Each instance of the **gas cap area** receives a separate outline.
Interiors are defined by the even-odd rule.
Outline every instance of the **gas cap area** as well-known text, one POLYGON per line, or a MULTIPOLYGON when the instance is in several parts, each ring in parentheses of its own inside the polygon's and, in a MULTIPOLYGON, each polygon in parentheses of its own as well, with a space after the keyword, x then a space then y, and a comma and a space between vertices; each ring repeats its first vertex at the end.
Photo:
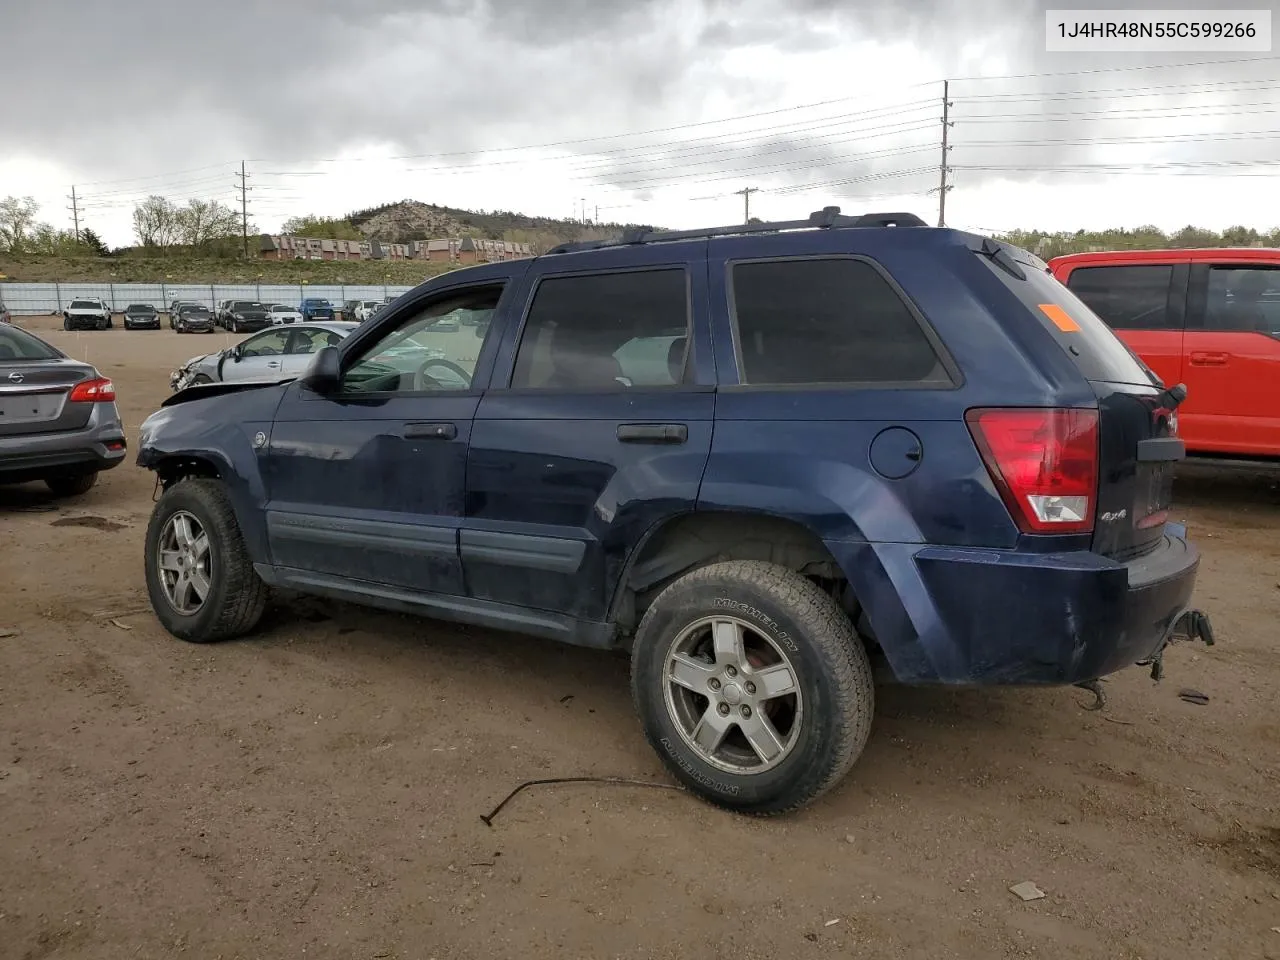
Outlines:
POLYGON ((919 437, 912 430, 898 426, 893 426, 880 431, 874 438, 870 446, 869 456, 870 464, 877 474, 887 479, 894 480, 905 478, 917 469, 923 457, 923 446, 919 437))

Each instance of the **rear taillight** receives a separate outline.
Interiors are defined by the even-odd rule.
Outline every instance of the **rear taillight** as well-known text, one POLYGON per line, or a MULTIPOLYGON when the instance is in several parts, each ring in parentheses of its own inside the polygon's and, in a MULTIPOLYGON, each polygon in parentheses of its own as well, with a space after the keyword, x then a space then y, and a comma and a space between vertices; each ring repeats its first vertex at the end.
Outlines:
POLYGON ((103 377, 79 382, 70 393, 68 398, 70 402, 110 402, 116 399, 113 382, 109 379, 103 377))
POLYGON ((992 408, 967 411, 966 422, 991 476, 1019 528, 1025 533, 1079 533, 1093 530, 1098 478, 1098 412, 1092 409, 992 408))

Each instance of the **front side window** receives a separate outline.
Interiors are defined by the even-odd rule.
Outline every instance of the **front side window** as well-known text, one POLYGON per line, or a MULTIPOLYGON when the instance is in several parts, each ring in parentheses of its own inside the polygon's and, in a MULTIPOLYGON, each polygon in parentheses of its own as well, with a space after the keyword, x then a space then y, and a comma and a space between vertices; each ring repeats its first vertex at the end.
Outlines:
POLYGON ((471 321, 482 334, 486 332, 502 292, 502 287, 487 287, 449 296, 408 314, 394 328, 361 352, 344 374, 342 392, 348 394, 400 392, 428 392, 470 390, 476 363, 485 340, 484 336, 451 332, 438 332, 431 329, 441 316, 455 312, 471 321))
POLYGON ((275 356, 285 353, 287 334, 281 331, 272 331, 249 339, 243 342, 240 348, 240 356, 245 357, 256 357, 275 356))
POLYGON ((1258 332, 1269 334, 1280 333, 1280 266, 1215 266, 1210 269, 1207 286, 1204 325, 1205 330, 1221 331, 1258 332))
POLYGON ((522 333, 511 384, 516 389, 579 390, 606 390, 677 385, 685 378, 690 309, 687 280, 684 268, 659 269, 545 279, 539 284, 522 333))
POLYGON ((309 354, 317 352, 325 346, 336 346, 340 344, 343 338, 341 334, 320 328, 305 328, 294 331, 289 338, 287 352, 291 354, 309 354))
POLYGON ((1067 287, 1109 326, 1115 329, 1131 329, 1150 330, 1169 329, 1174 326, 1167 308, 1173 265, 1145 264, 1137 265, 1082 267, 1074 269, 1067 278, 1067 287))
POLYGON ((741 383, 755 385, 908 383, 950 385, 950 379, 915 315, 882 274, 867 261, 847 258, 741 262, 731 268, 741 383))

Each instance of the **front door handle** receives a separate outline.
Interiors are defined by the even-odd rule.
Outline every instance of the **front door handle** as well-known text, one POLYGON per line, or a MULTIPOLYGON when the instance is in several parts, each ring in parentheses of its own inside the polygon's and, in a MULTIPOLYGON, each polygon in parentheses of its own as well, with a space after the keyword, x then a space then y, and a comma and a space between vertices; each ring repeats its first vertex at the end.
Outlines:
POLYGON ((452 440, 457 438, 457 428, 454 423, 445 422, 441 423, 407 423, 403 433, 406 439, 433 439, 452 440))
POLYGON ((1226 365, 1229 358, 1229 354, 1224 352, 1214 352, 1194 351, 1190 353, 1189 360, 1192 365, 1203 366, 1219 366, 1226 365))
POLYGON ((617 439, 622 442, 680 444, 688 440, 688 427, 684 424, 666 423, 668 424, 620 424, 616 430, 617 439))
POLYGON ((266 365, 267 367, 276 368, 280 368, 280 363, 277 361, 269 361, 266 365))

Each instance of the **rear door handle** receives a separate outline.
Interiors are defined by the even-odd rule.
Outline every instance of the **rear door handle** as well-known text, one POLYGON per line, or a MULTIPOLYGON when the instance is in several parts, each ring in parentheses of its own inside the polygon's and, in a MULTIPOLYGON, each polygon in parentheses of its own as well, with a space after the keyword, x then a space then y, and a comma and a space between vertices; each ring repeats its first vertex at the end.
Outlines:
POLYGON ((618 426, 616 434, 620 442, 682 444, 688 440, 688 428, 686 424, 667 424, 622 424, 618 426))
POLYGON ((433 439, 452 440, 457 438, 457 426, 453 423, 446 422, 442 423, 407 423, 403 433, 406 439, 433 439))
POLYGON ((1214 352, 1194 351, 1190 353, 1190 364, 1201 366, 1215 366, 1226 365, 1229 358, 1229 354, 1224 352, 1214 352))

